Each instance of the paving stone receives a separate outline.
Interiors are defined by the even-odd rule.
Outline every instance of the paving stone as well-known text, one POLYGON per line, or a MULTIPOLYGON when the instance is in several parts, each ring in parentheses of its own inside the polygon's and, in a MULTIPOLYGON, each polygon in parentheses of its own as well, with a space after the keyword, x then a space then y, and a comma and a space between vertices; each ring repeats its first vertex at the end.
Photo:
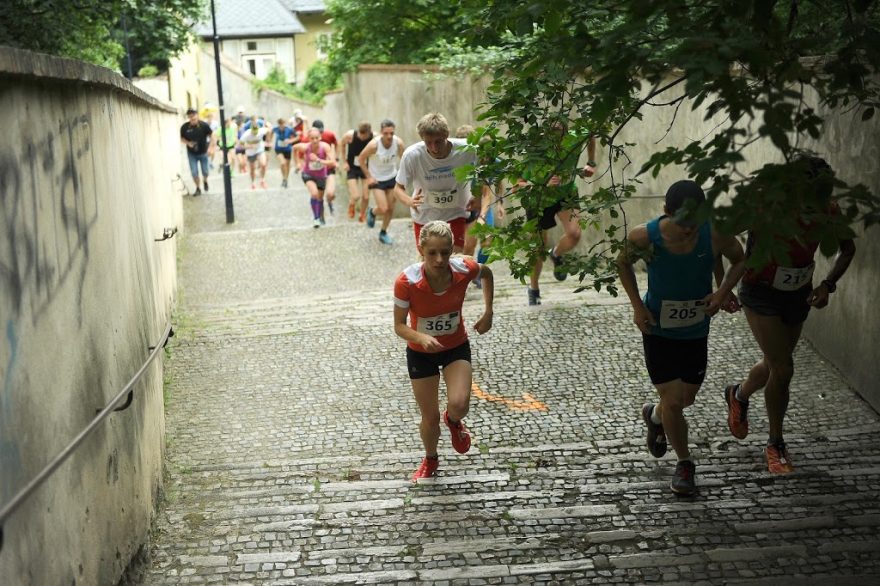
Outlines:
MULTIPOLYGON (((706 383, 687 413, 699 492, 694 498, 678 499, 668 489, 675 457, 653 458, 645 451, 641 404, 656 399, 644 368, 641 342, 624 299, 594 292, 574 293, 575 283, 542 276, 542 307, 528 308, 523 286, 496 265, 496 310, 491 332, 471 337, 475 386, 467 420, 475 441, 467 456, 454 453, 441 427, 439 477, 413 486, 408 479, 423 454, 418 431, 419 417, 405 368, 404 345, 389 328, 392 279, 416 258, 410 221, 391 222, 392 247, 380 244, 376 231, 342 217, 328 217, 327 227, 312 229, 303 185, 250 193, 241 177, 235 179, 237 223, 225 225, 222 193, 184 199, 186 221, 179 252, 180 299, 174 314, 176 333, 165 358, 167 480, 151 543, 152 565, 143 584, 368 584, 372 583, 505 584, 864 584, 880 582, 880 454, 880 419, 804 341, 797 347, 786 438, 797 472, 779 477, 766 472, 762 450, 768 419, 760 401, 750 411, 751 436, 742 442, 729 437, 721 388, 743 377, 760 354, 742 314, 714 317, 706 383)), ((469 327, 480 312, 481 296, 468 292, 463 313, 469 327)), ((268 182, 281 183, 274 166, 268 182)), ((347 207, 343 187, 338 210, 347 207)))

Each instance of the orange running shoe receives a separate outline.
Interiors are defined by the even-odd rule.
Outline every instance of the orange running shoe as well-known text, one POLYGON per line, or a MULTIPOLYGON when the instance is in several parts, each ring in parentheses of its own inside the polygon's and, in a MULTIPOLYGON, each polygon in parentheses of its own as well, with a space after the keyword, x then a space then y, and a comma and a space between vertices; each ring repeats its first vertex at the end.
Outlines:
POLYGON ((461 420, 456 424, 452 424, 448 415, 448 411, 444 411, 443 416, 443 420, 449 429, 451 436, 451 442, 455 450, 459 453, 463 454, 468 452, 471 446, 471 439, 469 431, 461 420))
POLYGON ((348 217, 352 220, 355 216, 355 206, 352 202, 348 207, 348 217))
POLYGON ((728 385, 724 391, 724 398, 728 406, 727 420, 728 426, 731 433, 736 439, 745 439, 748 434, 748 411, 749 403, 741 401, 736 398, 736 393, 740 385, 728 385))
POLYGON ((439 466, 439 458, 432 458, 424 457, 418 469, 413 474, 410 481, 415 484, 419 479, 435 477, 439 466))
POLYGON ((776 474, 787 474, 794 471, 794 467, 789 456, 784 442, 781 441, 766 445, 765 451, 767 462, 769 472, 776 474))
POLYGON ((366 219, 366 211, 362 209, 359 216, 358 222, 360 223, 364 223, 366 219))

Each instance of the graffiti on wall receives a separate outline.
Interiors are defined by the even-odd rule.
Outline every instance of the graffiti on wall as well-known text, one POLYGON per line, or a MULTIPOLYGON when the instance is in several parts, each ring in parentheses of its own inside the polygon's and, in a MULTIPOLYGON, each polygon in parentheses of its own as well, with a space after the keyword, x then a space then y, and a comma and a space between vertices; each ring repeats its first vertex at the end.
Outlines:
MULTIPOLYGON (((41 136, 28 134, 18 149, 0 151, 0 313, 4 318, 5 333, 0 348, 0 429, 11 429, 17 415, 11 412, 11 400, 15 386, 23 384, 26 372, 16 372, 22 320, 28 317, 35 326, 63 288, 71 284, 77 301, 69 308, 82 324, 82 294, 89 251, 89 236, 98 219, 98 204, 95 191, 90 186, 96 185, 96 168, 91 137, 92 128, 89 115, 79 115, 60 122, 56 128, 41 136)), ((21 464, 14 441, 0 435, 0 478, 0 494, 9 498, 21 464)))

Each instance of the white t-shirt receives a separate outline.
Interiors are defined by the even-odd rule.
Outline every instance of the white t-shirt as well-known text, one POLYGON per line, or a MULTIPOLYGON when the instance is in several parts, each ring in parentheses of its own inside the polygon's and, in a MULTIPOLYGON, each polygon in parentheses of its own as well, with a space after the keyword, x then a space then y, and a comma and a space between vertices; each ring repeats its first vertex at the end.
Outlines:
POLYGON ((442 220, 446 221, 469 216, 465 206, 471 198, 470 181, 458 182, 455 175, 455 169, 467 165, 473 165, 477 162, 475 153, 461 150, 467 143, 466 139, 449 138, 453 146, 449 155, 443 159, 436 159, 429 155, 423 141, 413 144, 404 151, 397 176, 396 182, 407 187, 414 195, 420 188, 425 196, 425 202, 416 210, 411 208, 411 216, 414 222, 423 225, 434 220, 442 220))
POLYGON ((265 146, 264 141, 265 137, 270 131, 270 129, 264 126, 258 128, 255 134, 252 129, 246 129, 240 138, 240 140, 245 147, 247 156, 254 156, 265 152, 265 146))

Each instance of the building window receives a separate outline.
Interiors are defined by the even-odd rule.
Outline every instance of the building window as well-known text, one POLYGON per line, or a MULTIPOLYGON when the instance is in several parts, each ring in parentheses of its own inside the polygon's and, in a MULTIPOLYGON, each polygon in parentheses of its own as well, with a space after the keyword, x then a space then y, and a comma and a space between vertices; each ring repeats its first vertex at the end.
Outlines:
POLYGON ((245 44, 247 45, 246 50, 249 52, 253 52, 257 51, 257 42, 254 41, 250 41, 245 44))
POLYGON ((332 33, 318 33, 315 42, 317 58, 322 59, 327 59, 332 40, 332 33))

